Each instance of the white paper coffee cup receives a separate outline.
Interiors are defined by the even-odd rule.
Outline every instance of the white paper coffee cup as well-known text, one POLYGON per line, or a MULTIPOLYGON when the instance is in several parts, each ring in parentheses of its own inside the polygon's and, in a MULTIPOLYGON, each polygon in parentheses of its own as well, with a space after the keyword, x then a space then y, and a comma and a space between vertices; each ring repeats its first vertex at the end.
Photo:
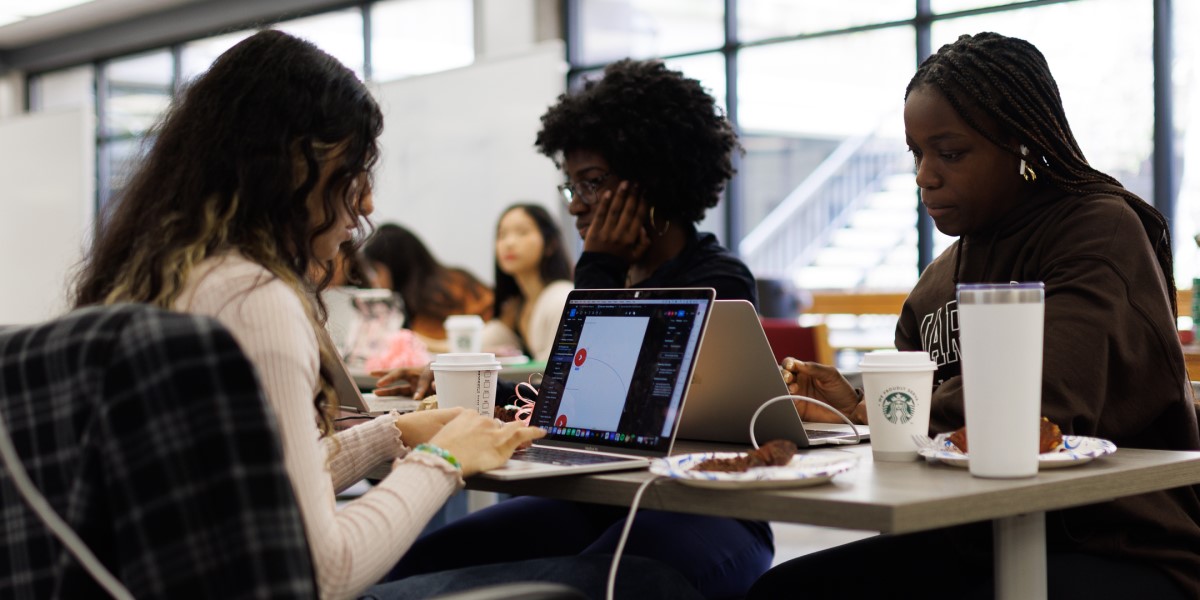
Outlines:
POLYGON ((448 349, 454 353, 480 353, 482 349, 482 332, 485 324, 479 315, 452 315, 446 318, 443 325, 447 335, 448 349))
POLYGON ((871 434, 872 455, 875 461, 894 462, 917 460, 917 448, 913 435, 927 436, 931 411, 932 381, 936 365, 925 351, 894 351, 872 351, 864 355, 859 365, 862 376, 864 395, 863 400, 867 405, 867 416, 871 434))
POLYGON ((498 377, 501 366, 492 353, 446 353, 437 355, 435 361, 429 365, 437 383, 438 408, 464 407, 489 417, 493 416, 497 389, 498 377))

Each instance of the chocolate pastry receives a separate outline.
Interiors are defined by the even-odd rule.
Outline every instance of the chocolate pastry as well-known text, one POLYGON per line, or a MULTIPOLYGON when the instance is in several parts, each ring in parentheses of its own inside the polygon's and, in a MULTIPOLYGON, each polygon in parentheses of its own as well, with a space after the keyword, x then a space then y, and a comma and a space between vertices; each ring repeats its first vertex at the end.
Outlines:
POLYGON ((694 466, 692 470, 726 472, 743 472, 755 467, 770 466, 781 466, 789 464, 793 456, 797 451, 797 447, 793 442, 786 440, 774 440, 765 443, 758 449, 731 458, 714 458, 703 461, 694 466))
MULTIPOLYGON (((1039 453, 1043 453, 1052 451, 1058 448, 1062 442, 1062 433, 1059 427, 1045 417, 1040 420, 1039 443, 1039 453)), ((967 435, 965 426, 950 434, 949 441, 964 453, 968 453, 967 435)))

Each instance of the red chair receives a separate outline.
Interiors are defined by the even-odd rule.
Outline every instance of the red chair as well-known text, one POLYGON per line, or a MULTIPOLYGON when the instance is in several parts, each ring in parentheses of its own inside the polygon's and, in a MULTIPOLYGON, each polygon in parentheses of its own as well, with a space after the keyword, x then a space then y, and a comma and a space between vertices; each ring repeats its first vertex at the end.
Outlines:
POLYGON ((762 318, 762 324, 777 363, 789 356, 804 361, 812 361, 827 365, 834 365, 835 358, 833 350, 828 341, 828 331, 825 323, 811 326, 800 326, 794 319, 780 318, 762 318))

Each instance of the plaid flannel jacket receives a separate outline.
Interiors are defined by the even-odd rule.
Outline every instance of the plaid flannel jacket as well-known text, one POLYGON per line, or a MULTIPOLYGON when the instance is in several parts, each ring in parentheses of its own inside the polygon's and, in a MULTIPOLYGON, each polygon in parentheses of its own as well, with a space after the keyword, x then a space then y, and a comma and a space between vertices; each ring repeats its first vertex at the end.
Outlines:
MULTIPOLYGON (((300 516, 284 466, 276 426, 260 390, 256 374, 229 333, 214 320, 135 304, 83 309, 46 324, 0 330, 0 411, 30 478, 54 508, 136 598, 305 598, 316 596, 311 560, 300 516)), ((104 597, 104 593, 27 506, 4 469, 0 469, 0 598, 26 599, 104 597)))

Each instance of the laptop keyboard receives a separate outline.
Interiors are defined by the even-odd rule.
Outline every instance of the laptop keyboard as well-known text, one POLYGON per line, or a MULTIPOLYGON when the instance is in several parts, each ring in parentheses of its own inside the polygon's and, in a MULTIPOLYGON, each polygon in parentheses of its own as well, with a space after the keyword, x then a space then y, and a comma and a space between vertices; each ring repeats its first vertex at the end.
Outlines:
POLYGON ((627 461, 628 457, 615 456, 569 451, 540 446, 534 446, 529 448, 515 452, 512 458, 527 461, 547 464, 562 465, 581 465, 596 464, 627 461))

